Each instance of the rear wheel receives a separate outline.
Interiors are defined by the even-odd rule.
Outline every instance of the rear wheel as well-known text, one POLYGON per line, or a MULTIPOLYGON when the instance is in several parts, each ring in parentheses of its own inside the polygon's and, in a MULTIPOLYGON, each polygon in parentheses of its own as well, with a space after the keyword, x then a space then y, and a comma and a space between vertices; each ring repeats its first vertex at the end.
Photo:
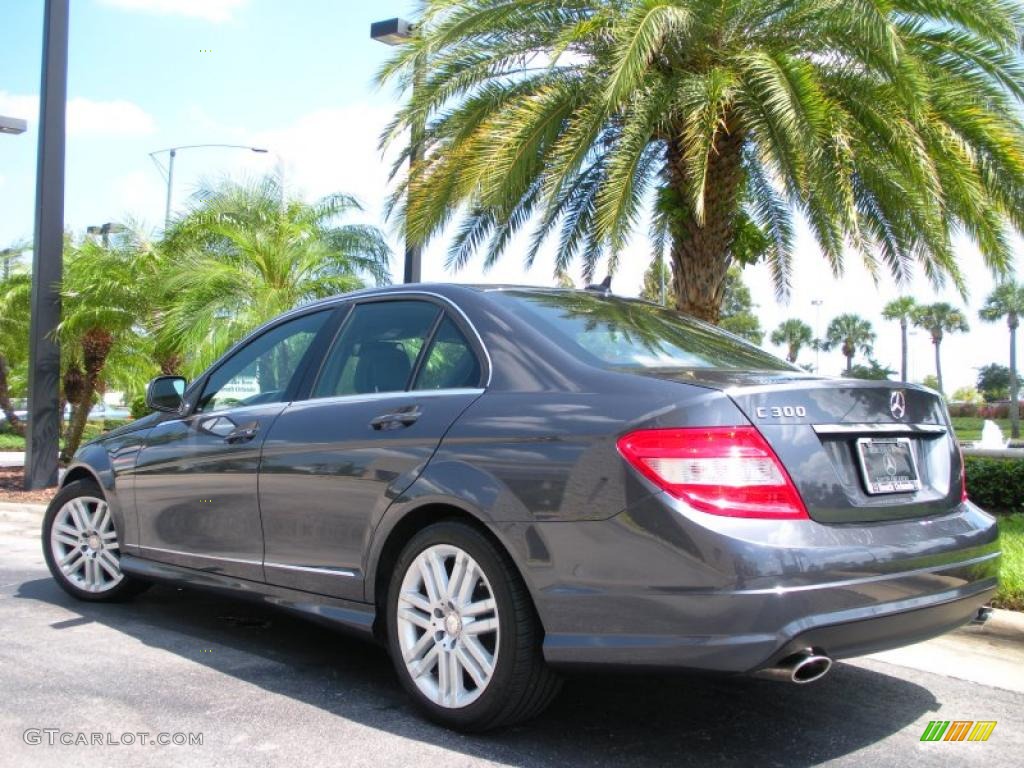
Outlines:
POLYGON ((544 662, 541 651, 542 631, 524 584, 506 554, 474 528, 459 522, 443 522, 424 529, 409 542, 398 559, 389 590, 387 608, 389 647, 398 675, 415 702, 432 720, 460 730, 479 731, 509 725, 538 715, 556 695, 561 683, 544 662))
POLYGON ((51 502, 44 517, 42 535, 44 555, 48 568, 60 587, 76 598, 89 601, 115 601, 125 599, 142 591, 149 584, 124 574, 120 567, 120 541, 110 509, 101 490, 93 481, 81 480, 70 483, 59 491, 51 502))

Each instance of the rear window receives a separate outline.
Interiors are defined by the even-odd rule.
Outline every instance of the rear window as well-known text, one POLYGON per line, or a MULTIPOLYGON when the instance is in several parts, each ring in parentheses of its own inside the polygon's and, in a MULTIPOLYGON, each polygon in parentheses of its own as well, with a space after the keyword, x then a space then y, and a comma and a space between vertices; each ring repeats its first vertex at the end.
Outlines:
POLYGON ((525 314, 538 329, 576 356, 603 367, 622 368, 676 369, 681 368, 789 371, 797 369, 782 360, 726 332, 677 312, 644 302, 583 292, 558 292, 499 291, 491 294, 494 299, 521 315, 525 314))

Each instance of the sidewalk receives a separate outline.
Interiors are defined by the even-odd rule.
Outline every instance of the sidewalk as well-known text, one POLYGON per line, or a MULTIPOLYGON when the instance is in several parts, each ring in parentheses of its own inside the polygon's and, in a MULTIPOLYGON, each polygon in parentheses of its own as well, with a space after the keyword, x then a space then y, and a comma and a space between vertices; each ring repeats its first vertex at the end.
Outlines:
POLYGON ((866 657, 892 664, 944 675, 985 685, 1024 693, 1024 613, 995 609, 985 625, 969 625, 928 641, 866 657))
POLYGON ((25 455, 24 452, 0 451, 0 467, 20 467, 24 466, 25 455))

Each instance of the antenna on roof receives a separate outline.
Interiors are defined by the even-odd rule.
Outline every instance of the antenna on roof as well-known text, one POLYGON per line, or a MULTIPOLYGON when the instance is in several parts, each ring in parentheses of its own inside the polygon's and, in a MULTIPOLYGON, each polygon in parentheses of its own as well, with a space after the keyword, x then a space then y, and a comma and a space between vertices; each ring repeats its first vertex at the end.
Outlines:
POLYGON ((593 284, 586 286, 586 290, 595 291, 599 291, 607 293, 610 293, 612 277, 610 274, 599 284, 593 284))

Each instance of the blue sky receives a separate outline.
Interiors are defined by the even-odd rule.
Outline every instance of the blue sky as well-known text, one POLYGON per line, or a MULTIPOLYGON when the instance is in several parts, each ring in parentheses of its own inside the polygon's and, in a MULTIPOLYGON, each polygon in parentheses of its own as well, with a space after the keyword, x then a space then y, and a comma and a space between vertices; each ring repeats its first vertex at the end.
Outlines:
MULTIPOLYGON (((354 0, 72 0, 65 221, 78 234, 87 226, 132 217, 156 232, 163 219, 165 182, 147 154, 169 146, 202 143, 230 143, 267 147, 267 156, 236 150, 191 150, 178 154, 174 202, 179 209, 201 177, 281 173, 290 192, 311 198, 340 190, 356 195, 365 205, 364 221, 380 225, 389 164, 377 150, 377 138, 398 103, 396 95, 372 86, 373 73, 390 51, 369 38, 370 22, 393 15, 411 15, 412 0, 370 4, 354 0)), ((32 237, 43 0, 4 0, 0 13, 0 113, 28 118, 30 129, 24 136, 0 136, 0 247, 32 237)), ((801 317, 819 330, 836 314, 853 310, 872 320, 879 335, 875 357, 896 369, 899 362, 898 328, 878 317, 883 303, 901 292, 885 279, 876 287, 853 257, 843 279, 833 279, 806 228, 800 228, 792 297, 787 305, 776 304, 766 269, 755 267, 745 273, 767 331, 789 316, 801 317), (820 321, 810 302, 823 299, 820 321)), ((981 325, 976 313, 993 283, 974 248, 963 242, 960 247, 972 290, 968 310, 974 331, 942 345, 947 389, 973 383, 976 366, 1007 359, 1006 327, 981 325)), ((476 263, 454 276, 444 270, 444 239, 427 249, 424 279, 551 284, 552 261, 548 250, 529 273, 522 268, 517 245, 487 274, 476 263)), ((637 293, 649 259, 649 245, 640 234, 623 254, 613 288, 621 294, 637 293)), ((932 347, 921 332, 911 344, 911 379, 918 380, 932 369, 932 347)), ((909 289, 920 301, 944 300, 964 305, 953 292, 935 292, 921 279, 909 289)), ((837 373, 843 362, 836 353, 822 356, 823 372, 837 373)), ((392 233, 394 276, 401 275, 401 243, 392 233)))

